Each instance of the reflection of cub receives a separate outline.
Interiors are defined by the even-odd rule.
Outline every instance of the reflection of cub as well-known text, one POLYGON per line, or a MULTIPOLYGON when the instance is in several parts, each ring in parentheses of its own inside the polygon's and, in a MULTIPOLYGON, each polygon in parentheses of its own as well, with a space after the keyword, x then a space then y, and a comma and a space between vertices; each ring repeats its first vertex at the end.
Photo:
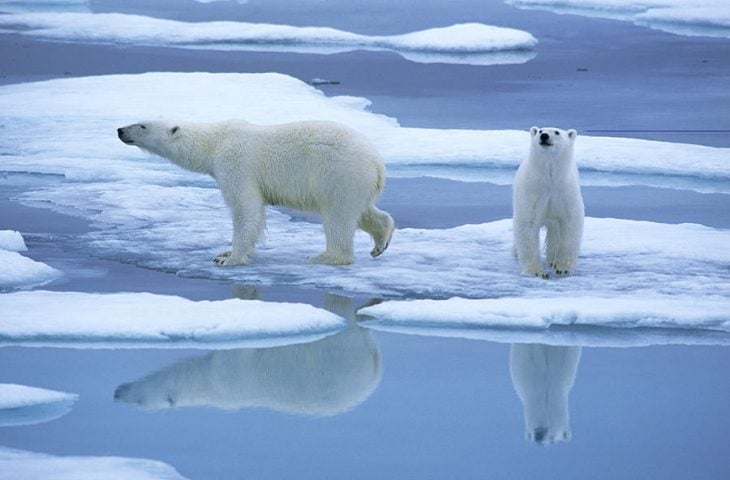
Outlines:
POLYGON ((542 445, 570 439, 568 396, 574 382, 581 353, 581 347, 540 345, 536 344, 513 344, 511 349, 510 368, 514 387, 523 404, 526 427, 526 438, 542 445))
MULTIPOLYGON (((216 351, 204 356, 184 360, 136 381, 119 386, 115 393, 115 399, 150 409, 158 409, 182 406, 212 406, 230 410, 248 407, 262 407, 289 413, 311 415, 335 415, 350 410, 366 400, 378 385, 381 377, 380 354, 369 330, 352 323, 343 331, 312 343, 270 348, 259 348, 216 351)), ((327 308, 343 316, 352 316, 352 307, 336 303, 349 304, 350 300, 342 297, 329 296, 327 308), (344 307, 350 313, 340 311, 344 307)))

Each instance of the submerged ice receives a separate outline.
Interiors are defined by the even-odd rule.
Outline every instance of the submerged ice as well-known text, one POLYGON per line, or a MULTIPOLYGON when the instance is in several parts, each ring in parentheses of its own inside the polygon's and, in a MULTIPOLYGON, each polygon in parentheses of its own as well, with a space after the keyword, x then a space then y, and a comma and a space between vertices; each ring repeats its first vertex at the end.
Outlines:
POLYGON ((173 467, 160 461, 136 458, 91 456, 56 456, 3 447, 0 447, 0 480, 31 479, 76 480, 84 478, 93 478, 97 480, 186 480, 173 467))
POLYGON ((78 395, 74 394, 15 384, 0 384, 0 426, 6 426, 29 425, 51 421, 68 413, 78 399, 78 395))

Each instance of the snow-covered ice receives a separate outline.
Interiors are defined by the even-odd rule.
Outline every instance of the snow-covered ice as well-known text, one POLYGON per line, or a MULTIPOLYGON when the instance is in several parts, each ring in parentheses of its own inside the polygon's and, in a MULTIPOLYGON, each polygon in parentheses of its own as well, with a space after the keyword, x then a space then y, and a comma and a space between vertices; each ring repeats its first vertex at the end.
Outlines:
MULTIPOLYGON (((529 150, 528 124, 523 131, 500 131, 412 128, 400 127, 395 119, 370 112, 368 99, 352 97, 327 97, 310 85, 285 75, 266 74, 149 73, 140 75, 119 75, 56 80, 0 87, 0 118, 6 133, 0 140, 3 171, 63 174, 67 179, 80 182, 119 181, 163 185, 210 182, 207 178, 183 172, 178 168, 122 144, 116 137, 116 128, 145 118, 165 117, 191 121, 213 121, 231 118, 242 118, 255 123, 268 124, 307 119, 331 120, 347 124, 369 136, 386 160, 389 175, 403 177, 424 175, 462 180, 488 181, 499 184, 510 184, 517 166, 529 150)), ((622 138, 594 137, 579 135, 575 154, 584 185, 645 185, 730 193, 730 149, 622 138)))
POLYGON ((599 17, 632 22, 638 25, 681 35, 730 38, 730 3, 725 0, 504 0, 509 4, 520 8, 549 10, 558 13, 575 14, 593 17, 599 17))
POLYGON ((28 425, 46 422, 60 417, 68 413, 78 399, 78 395, 74 394, 15 384, 0 383, 0 426, 28 425))
MULTIPOLYGON (((314 88, 291 77, 275 74, 164 74, 160 73, 57 80, 0 87, 0 114, 7 133, 0 140, 4 171, 65 174, 66 181, 22 194, 23 203, 54 208, 90 219, 98 229, 75 240, 97 255, 189 275, 229 279, 257 284, 309 285, 377 295, 494 297, 579 288, 602 293, 634 289, 703 295, 727 284, 728 232, 694 225, 668 225, 607 219, 589 219, 582 264, 576 277, 536 285, 515 275, 516 268, 509 253, 511 221, 438 230, 399 229, 387 254, 375 260, 367 258, 370 240, 360 232, 356 238, 357 264, 342 268, 308 264, 306 258, 318 253, 324 243, 321 226, 295 221, 273 209, 268 211, 266 243, 260 246, 255 262, 246 268, 219 269, 210 261, 230 243, 231 221, 222 199, 211 179, 187 172, 117 141, 115 127, 163 113, 173 118, 207 120, 242 117, 257 123, 275 123, 310 118, 340 121, 367 133, 384 154, 391 174, 395 165, 407 176, 412 164, 421 161, 437 176, 439 165, 469 165, 473 172, 507 172, 510 178, 529 145, 527 132, 401 128, 394 119, 367 111, 368 100, 350 97, 328 98, 314 88)), ((591 171, 645 185, 653 178, 672 179, 685 189, 697 184, 710 191, 728 191, 730 172, 728 149, 624 139, 579 137, 576 156, 583 169, 583 182, 590 184, 591 171)))
POLYGON ((372 329, 414 334, 478 339, 508 343, 534 343, 556 345, 602 346, 622 347, 673 344, 708 345, 730 345, 730 300, 723 296, 707 295, 703 296, 673 295, 628 292, 607 296, 587 296, 564 295, 549 297, 508 297, 492 299, 467 299, 455 297, 447 300, 392 301, 361 309, 358 313, 374 319, 363 323, 372 329))
POLYGON ((38 479, 49 480, 76 480, 92 478, 96 480, 185 480, 173 467, 160 461, 136 458, 88 456, 56 456, 3 447, 0 447, 0 480, 38 479))
POLYGON ((537 41, 529 32, 475 23, 466 23, 390 36, 370 36, 324 27, 305 27, 225 21, 186 22, 135 15, 115 13, 27 13, 0 16, 0 29, 52 40, 71 42, 165 46, 222 50, 250 50, 328 54, 356 50, 386 50, 395 52, 412 61, 426 63, 458 63, 480 65, 522 63, 534 58, 537 41))
POLYGON ((61 276, 61 272, 41 262, 37 262, 18 253, 27 250, 23 237, 18 231, 0 230, 0 291, 4 290, 26 288, 45 284, 61 276))
POLYGON ((149 346, 180 348, 224 348, 284 345, 312 341, 337 332, 346 326, 344 319, 327 311, 304 304, 264 302, 253 300, 193 301, 178 297, 140 293, 99 294, 67 292, 32 291, 0 295, 0 310, 4 313, 0 323, 0 345, 15 345, 117 348, 136 348, 149 346))

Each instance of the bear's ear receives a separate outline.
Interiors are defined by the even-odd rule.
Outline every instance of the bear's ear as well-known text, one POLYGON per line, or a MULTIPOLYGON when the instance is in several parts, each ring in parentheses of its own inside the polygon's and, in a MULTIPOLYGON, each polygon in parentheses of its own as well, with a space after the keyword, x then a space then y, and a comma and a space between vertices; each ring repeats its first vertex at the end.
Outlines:
POLYGON ((569 138, 571 139, 575 139, 577 135, 577 133, 575 129, 569 129, 567 133, 569 138))
POLYGON ((179 126, 175 126, 170 129, 170 135, 174 135, 179 132, 180 128, 179 126))
POLYGON ((533 136, 533 137, 538 133, 539 129, 537 126, 532 126, 530 130, 531 136, 533 136))

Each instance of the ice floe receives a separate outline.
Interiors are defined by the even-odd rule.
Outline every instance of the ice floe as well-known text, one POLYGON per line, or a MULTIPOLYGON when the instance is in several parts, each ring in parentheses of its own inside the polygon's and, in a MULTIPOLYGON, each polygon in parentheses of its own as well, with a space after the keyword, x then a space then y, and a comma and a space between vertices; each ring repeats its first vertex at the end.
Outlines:
POLYGON ((78 399, 78 395, 22 385, 0 383, 0 426, 30 425, 50 421, 67 414, 78 399))
POLYGON ((730 302, 729 297, 709 294, 701 296, 619 292, 611 296, 586 296, 564 295, 548 297, 511 297, 488 299, 466 299, 457 297, 445 300, 392 301, 361 309, 359 313, 373 319, 363 323, 370 328, 408 334, 467 338, 510 343, 585 346, 620 347, 678 344, 701 345, 730 345, 730 302))
POLYGON ((358 325, 352 298, 328 293, 324 295, 324 309, 349 320, 346 328, 330 336, 310 343, 266 348, 245 348, 214 351, 206 355, 186 359, 134 381, 120 385, 115 392, 115 399, 148 410, 197 406, 208 406, 228 410, 247 408, 265 408, 292 414, 318 416, 336 415, 351 410, 365 401, 379 385, 382 373, 380 353, 371 331, 358 325))
POLYGON ((18 253, 27 250, 23 237, 18 231, 0 230, 0 291, 5 290, 27 288, 45 284, 56 279, 61 276, 61 272, 41 262, 37 262, 18 253))
POLYGON ((382 50, 393 51, 412 61, 427 63, 456 63, 486 65, 495 64, 523 63, 533 58, 537 41, 529 32, 475 23, 459 24, 398 35, 378 36, 363 35, 326 27, 305 27, 225 21, 186 22, 119 13, 29 13, 0 16, 0 29, 47 39, 71 42, 158 46, 223 50, 249 50, 328 54, 356 50, 382 50))
POLYGON ((98 480, 186 480, 174 468, 167 464, 159 461, 145 459, 105 456, 107 457, 87 456, 56 456, 3 447, 0 447, 0 479, 6 480, 17 479, 74 480, 86 478, 98 480))
MULTIPOLYGON (((3 156, 1 171, 62 174, 74 182, 117 181, 164 185, 192 183, 212 185, 210 179, 184 172, 166 162, 125 146, 116 137, 115 128, 145 118, 166 117, 183 121, 212 121, 231 118, 242 118, 254 123, 268 124, 307 119, 331 120, 348 124, 369 136, 386 159, 389 175, 404 177, 427 176, 510 184, 517 166, 527 154, 529 146, 528 124, 523 131, 499 131, 411 128, 400 127, 395 119, 370 112, 368 99, 352 97, 327 97, 310 85, 285 75, 265 74, 150 73, 139 75, 121 75, 54 80, 45 82, 0 86, 0 121, 5 133, 0 139, 0 152, 3 156)), ((730 193, 730 149, 685 144, 579 135, 575 153, 584 185, 644 185, 712 192, 730 193)))
POLYGON ((507 3, 520 8, 549 10, 558 13, 575 14, 594 17, 599 17, 633 22, 638 25, 681 35, 719 37, 730 38, 730 4, 725 0, 506 0, 507 3))
POLYGON ((345 325, 344 319, 327 311, 303 304, 263 302, 255 300, 191 301, 180 297, 138 293, 98 294, 69 292, 32 291, 0 295, 0 310, 4 313, 0 325, 0 345, 15 345, 117 348, 136 348, 149 346, 177 348, 224 348, 285 345, 316 340, 341 330, 345 325))

